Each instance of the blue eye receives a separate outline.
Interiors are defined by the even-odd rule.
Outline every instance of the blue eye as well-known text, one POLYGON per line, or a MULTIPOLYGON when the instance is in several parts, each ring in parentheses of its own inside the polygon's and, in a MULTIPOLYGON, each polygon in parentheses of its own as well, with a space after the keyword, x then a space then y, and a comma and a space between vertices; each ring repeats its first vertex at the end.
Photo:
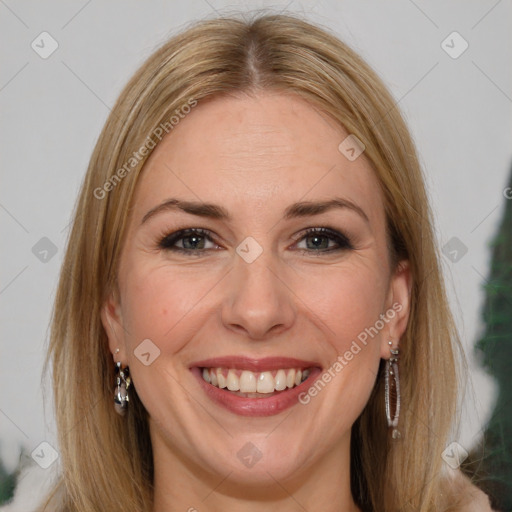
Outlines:
POLYGON ((162 238, 158 245, 162 249, 186 253, 197 252, 204 250, 213 249, 217 247, 210 236, 208 231, 198 228, 190 228, 175 232, 162 238))
MULTIPOLYGON (((191 255, 195 253, 197 255, 205 251, 215 249, 219 247, 213 240, 209 231, 201 228, 187 228, 170 234, 163 237, 157 245, 161 249, 191 255)), ((302 235, 302 236, 295 245, 295 248, 305 252, 318 253, 323 253, 354 249, 348 237, 338 231, 327 228, 309 228, 302 235), (306 246, 301 246, 304 242, 306 246)))
POLYGON ((301 250, 313 252, 327 252, 354 249, 348 237, 337 231, 326 228, 309 228, 298 242, 297 248, 301 250), (304 241, 305 243, 305 247, 299 247, 299 244, 304 241))

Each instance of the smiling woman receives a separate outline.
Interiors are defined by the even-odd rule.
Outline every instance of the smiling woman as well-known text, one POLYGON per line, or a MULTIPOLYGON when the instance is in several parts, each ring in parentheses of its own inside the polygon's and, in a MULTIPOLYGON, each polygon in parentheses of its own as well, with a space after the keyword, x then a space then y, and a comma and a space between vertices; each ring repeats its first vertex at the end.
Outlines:
POLYGON ((270 15, 248 21, 223 18, 200 22, 169 41, 142 66, 121 94, 98 141, 80 196, 56 299, 50 349, 63 469, 62 478, 42 510, 79 512, 221 510, 421 511, 469 510, 470 501, 480 500, 487 511, 486 498, 443 459, 456 405, 458 342, 445 296, 422 177, 411 139, 393 100, 374 73, 353 51, 327 32, 292 16, 270 15), (103 186, 129 162, 130 170, 107 191, 103 186), (171 126, 173 113, 190 103, 195 106, 171 126))

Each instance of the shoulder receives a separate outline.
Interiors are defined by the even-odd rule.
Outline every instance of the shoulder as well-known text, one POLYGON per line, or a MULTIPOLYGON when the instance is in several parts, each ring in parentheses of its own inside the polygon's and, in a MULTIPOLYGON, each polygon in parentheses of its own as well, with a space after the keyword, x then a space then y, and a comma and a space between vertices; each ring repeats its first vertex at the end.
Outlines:
POLYGON ((492 508, 488 497, 484 492, 471 482, 471 480, 460 471, 450 471, 447 478, 452 496, 459 498, 460 505, 456 510, 459 512, 495 512, 492 508))

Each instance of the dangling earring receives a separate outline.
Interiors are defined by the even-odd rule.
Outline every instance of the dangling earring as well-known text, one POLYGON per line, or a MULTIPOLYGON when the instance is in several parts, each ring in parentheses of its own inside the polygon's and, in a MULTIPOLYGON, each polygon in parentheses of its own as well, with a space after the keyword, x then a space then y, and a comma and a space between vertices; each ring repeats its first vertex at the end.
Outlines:
POLYGON ((388 427, 393 428, 392 433, 392 438, 397 439, 401 437, 401 433, 398 429, 398 424, 400 409, 400 391, 398 367, 399 348, 393 349, 392 346, 392 341, 388 341, 390 348, 391 356, 385 365, 385 407, 388 427), (393 398, 394 400, 394 415, 391 414, 392 404, 391 404, 393 398))
POLYGON ((129 367, 122 368, 121 362, 120 361, 116 363, 116 380, 114 396, 114 406, 117 413, 123 416, 126 412, 128 405, 129 400, 129 396, 128 391, 131 383, 131 379, 129 373, 129 367))

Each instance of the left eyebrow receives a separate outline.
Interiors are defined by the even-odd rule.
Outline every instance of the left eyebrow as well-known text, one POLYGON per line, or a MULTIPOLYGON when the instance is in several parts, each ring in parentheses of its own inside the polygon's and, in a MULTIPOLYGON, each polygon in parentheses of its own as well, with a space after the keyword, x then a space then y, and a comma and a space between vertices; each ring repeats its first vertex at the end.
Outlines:
MULTIPOLYGON (((144 216, 141 223, 142 225, 152 217, 164 211, 179 210, 192 215, 220 220, 231 220, 231 216, 226 209, 221 206, 210 203, 188 201, 184 201, 176 199, 169 199, 149 210, 144 216)), ((360 215, 365 221, 369 223, 369 219, 363 209, 348 199, 336 198, 326 201, 318 201, 314 202, 310 201, 297 202, 287 207, 284 213, 284 219, 290 219, 318 215, 333 209, 349 209, 360 215)))
POLYGON ((349 200, 341 198, 335 198, 330 200, 317 202, 308 202, 310 201, 296 203, 288 207, 285 211, 284 218, 287 219, 309 216, 318 215, 335 208, 342 209, 350 209, 358 214, 369 224, 369 219, 367 215, 361 207, 349 200))

